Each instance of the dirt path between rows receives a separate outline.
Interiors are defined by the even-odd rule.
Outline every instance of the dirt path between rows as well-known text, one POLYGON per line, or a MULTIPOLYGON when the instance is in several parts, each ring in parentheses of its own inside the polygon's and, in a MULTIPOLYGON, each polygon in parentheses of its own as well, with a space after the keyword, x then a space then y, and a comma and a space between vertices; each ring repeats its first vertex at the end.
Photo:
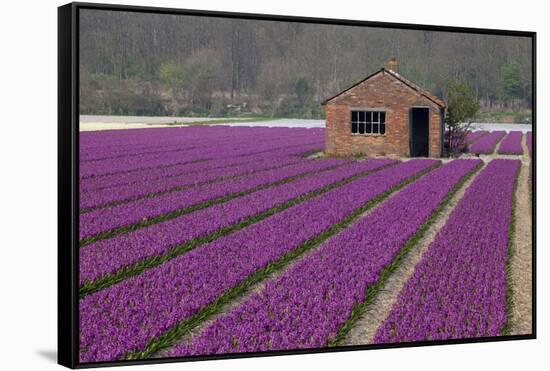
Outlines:
POLYGON ((513 305, 510 318, 510 335, 528 334, 532 334, 532 263, 533 259, 532 252, 532 211, 529 183, 530 162, 527 148, 525 135, 522 139, 522 146, 526 155, 523 155, 516 193, 515 222, 514 239, 512 242, 512 255, 510 261, 510 282, 512 290, 512 299, 513 305))
MULTIPOLYGON (((507 136, 508 134, 506 133, 497 143, 495 146, 493 153, 496 154, 498 154, 498 152, 502 143, 507 136)), ((522 137, 523 139, 523 136, 522 137)))
POLYGON ((435 221, 428 229, 423 237, 409 252, 404 258, 399 266, 389 278, 374 300, 355 324, 342 343, 342 345, 362 345, 371 343, 378 328, 381 324, 388 316, 394 304, 396 303, 398 295, 404 285, 412 275, 415 267, 437 234, 445 224, 455 207, 464 195, 466 190, 481 171, 485 165, 482 166, 454 195, 449 202, 443 209, 435 221))

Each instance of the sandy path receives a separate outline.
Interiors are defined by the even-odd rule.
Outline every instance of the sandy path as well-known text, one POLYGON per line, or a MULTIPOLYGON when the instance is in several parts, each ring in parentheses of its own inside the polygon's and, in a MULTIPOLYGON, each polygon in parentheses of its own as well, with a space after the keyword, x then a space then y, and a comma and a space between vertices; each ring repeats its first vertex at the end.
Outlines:
MULTIPOLYGON (((505 134, 497 143, 495 146, 493 153, 494 154, 498 154, 498 152, 502 143, 506 137, 507 135, 505 134)), ((522 137, 523 139, 523 136, 522 137)))
POLYGON ((192 122, 214 120, 221 119, 214 117, 189 117, 167 116, 125 116, 103 115, 80 115, 79 118, 80 123, 101 123, 124 124, 147 124, 151 125, 164 124, 170 124, 176 122, 192 122))
MULTIPOLYGON (((118 130, 133 129, 159 128, 172 127, 188 127, 187 123, 191 123, 204 122, 206 126, 209 121, 214 124, 219 124, 219 120, 223 120, 223 118, 209 117, 190 117, 160 116, 156 117, 140 116, 112 116, 90 115, 79 115, 79 131, 83 132, 88 131, 118 130)), ((228 118, 228 120, 235 120, 235 118, 228 118)))
POLYGON ((474 123, 472 129, 477 130, 486 130, 490 131, 503 130, 507 132, 514 131, 521 131, 524 133, 528 131, 532 131, 532 124, 520 124, 514 123, 510 124, 504 123, 474 123))
POLYGON ((444 225, 457 204, 464 195, 466 190, 483 168, 482 167, 471 177, 465 183, 454 195, 449 202, 443 209, 432 225, 428 229, 422 238, 409 252, 404 258, 399 266, 389 278, 374 300, 355 324, 344 340, 341 345, 361 345, 371 343, 376 332, 381 323, 387 318, 403 286, 412 275, 415 267, 424 253, 435 238, 437 234, 444 225))
MULTIPOLYGON (((530 166, 529 155, 523 155, 516 193, 515 223, 514 238, 512 248, 512 255, 510 261, 510 278, 511 282, 513 307, 510 318, 510 335, 527 334, 532 334, 532 225, 531 202, 529 194, 529 176, 530 166)), ((528 154, 525 135, 522 139, 522 145, 524 152, 528 154)))
MULTIPOLYGON (((80 132, 95 131, 115 130, 138 129, 156 128, 167 127, 174 127, 173 125, 161 124, 130 123, 125 124, 123 123, 113 123, 91 122, 86 123, 80 123, 79 130, 80 132)), ((184 125, 180 127, 185 127, 184 125)))

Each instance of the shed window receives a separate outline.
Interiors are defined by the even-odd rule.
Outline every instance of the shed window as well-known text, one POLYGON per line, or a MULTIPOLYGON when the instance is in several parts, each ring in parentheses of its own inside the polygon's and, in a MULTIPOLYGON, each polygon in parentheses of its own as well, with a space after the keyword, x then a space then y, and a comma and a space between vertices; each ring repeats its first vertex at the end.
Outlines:
POLYGON ((384 135, 386 132, 386 113, 383 111, 351 111, 351 130, 352 134, 380 135, 384 135))

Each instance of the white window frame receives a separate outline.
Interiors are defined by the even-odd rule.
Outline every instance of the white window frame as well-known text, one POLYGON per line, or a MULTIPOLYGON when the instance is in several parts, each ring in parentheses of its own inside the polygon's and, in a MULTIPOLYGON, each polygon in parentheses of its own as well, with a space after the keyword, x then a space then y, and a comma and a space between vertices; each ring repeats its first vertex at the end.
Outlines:
POLYGON ((373 109, 351 108, 350 111, 350 129, 351 135, 364 136, 385 136, 387 133, 387 111, 383 109, 373 109), (367 126, 369 123, 371 126, 371 131, 367 133, 367 126), (384 125, 384 133, 380 133, 380 129, 381 125, 384 125), (357 113, 357 120, 353 120, 354 113, 357 113), (360 132, 360 125, 364 125, 363 129, 363 133, 360 132), (355 123, 357 126, 356 132, 354 132, 353 127, 355 123), (384 115, 384 121, 381 120, 381 113, 385 114, 384 115), (360 120, 361 114, 364 114, 364 120, 360 120), (374 125, 377 125, 377 132, 374 131, 374 125), (377 114, 377 120, 374 120, 375 114, 377 114))

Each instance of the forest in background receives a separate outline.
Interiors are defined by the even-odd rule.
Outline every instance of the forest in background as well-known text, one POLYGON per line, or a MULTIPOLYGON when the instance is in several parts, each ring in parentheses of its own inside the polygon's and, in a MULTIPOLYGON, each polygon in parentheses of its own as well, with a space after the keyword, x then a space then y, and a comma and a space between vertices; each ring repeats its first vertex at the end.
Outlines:
POLYGON ((80 114, 207 116, 252 116, 314 118, 323 118, 322 101, 376 71, 394 57, 399 61, 399 73, 444 99, 448 80, 455 79, 467 82, 473 89, 480 103, 482 117, 497 121, 525 122, 530 120, 532 76, 531 39, 523 37, 501 36, 364 27, 232 19, 208 17, 87 10, 80 10, 80 114))

